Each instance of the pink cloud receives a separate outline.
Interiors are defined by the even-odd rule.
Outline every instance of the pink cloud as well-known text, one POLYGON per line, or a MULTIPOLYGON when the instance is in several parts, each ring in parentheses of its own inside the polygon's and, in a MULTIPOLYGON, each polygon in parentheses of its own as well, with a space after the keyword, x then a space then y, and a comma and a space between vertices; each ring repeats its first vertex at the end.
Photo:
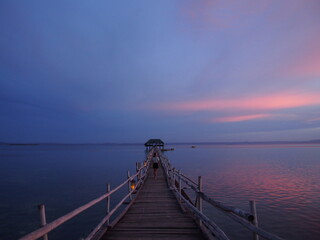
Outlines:
POLYGON ((192 111, 228 110, 272 110, 285 109, 308 106, 312 106, 320 104, 320 94, 310 93, 278 93, 276 94, 268 95, 264 96, 248 97, 244 98, 222 99, 209 99, 189 101, 165 104, 159 107, 160 109, 167 110, 192 111))
POLYGON ((214 118, 210 121, 213 122, 236 122, 247 121, 256 119, 267 118, 271 116, 270 114, 254 114, 256 115, 252 115, 236 116, 226 117, 214 118))

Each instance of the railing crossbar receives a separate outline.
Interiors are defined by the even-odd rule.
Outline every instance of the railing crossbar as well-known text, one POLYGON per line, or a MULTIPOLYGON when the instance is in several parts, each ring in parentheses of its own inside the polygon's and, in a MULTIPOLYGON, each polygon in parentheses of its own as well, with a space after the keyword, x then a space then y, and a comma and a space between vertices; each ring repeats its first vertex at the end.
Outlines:
POLYGON ((193 189, 197 189, 197 184, 196 184, 193 182, 190 183, 189 180, 183 178, 183 176, 181 173, 182 178, 180 179, 185 183, 192 189, 195 190, 193 189))
POLYGON ((184 179, 182 179, 190 188, 196 192, 196 194, 199 194, 201 198, 207 202, 215 207, 216 207, 223 211, 227 212, 231 212, 249 221, 253 221, 254 220, 254 216, 250 213, 235 207, 225 205, 218 201, 214 200, 206 195, 202 192, 199 192, 198 188, 190 184, 189 183, 189 182, 184 179))
MULTIPOLYGON (((188 177, 182 173, 181 174, 182 178, 184 181, 184 182, 188 183, 188 181, 195 185, 196 187, 198 184, 188 177)), ((173 172, 177 175, 178 175, 178 171, 176 170, 173 172)))
MULTIPOLYGON (((92 229, 92 231, 85 240, 90 240, 101 228, 114 213, 115 211, 119 209, 119 208, 125 201, 128 198, 135 192, 133 191, 131 191, 107 214, 101 221, 93 231, 92 229)), ((140 186, 144 180, 142 180, 145 176, 145 174, 137 184, 136 188, 140 187, 140 186)))
POLYGON ((231 212, 251 222, 254 220, 254 216, 250 213, 238 208, 232 207, 234 206, 229 206, 225 205, 220 202, 213 199, 209 197, 205 194, 202 192, 198 192, 198 193, 203 200, 215 207, 225 212, 231 212))
POLYGON ((211 220, 205 215, 202 213, 181 194, 177 191, 179 190, 175 188, 174 189, 175 194, 185 202, 192 211, 196 214, 199 219, 203 221, 210 230, 219 240, 229 240, 229 239, 221 229, 211 220))
POLYGON ((240 218, 236 215, 232 213, 226 214, 235 221, 239 223, 250 230, 251 231, 257 234, 265 239, 270 240, 284 240, 284 239, 279 237, 264 230, 259 227, 254 226, 254 225, 244 219, 240 218))

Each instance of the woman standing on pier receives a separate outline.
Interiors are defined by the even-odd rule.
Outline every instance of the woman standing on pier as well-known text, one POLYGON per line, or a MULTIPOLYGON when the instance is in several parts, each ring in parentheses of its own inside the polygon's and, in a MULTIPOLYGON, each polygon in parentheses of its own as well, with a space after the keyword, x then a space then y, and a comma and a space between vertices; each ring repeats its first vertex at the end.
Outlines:
POLYGON ((159 167, 158 160, 159 162, 159 156, 158 158, 157 153, 154 153, 152 161, 153 161, 153 169, 154 179, 156 179, 157 173, 157 171, 159 167))

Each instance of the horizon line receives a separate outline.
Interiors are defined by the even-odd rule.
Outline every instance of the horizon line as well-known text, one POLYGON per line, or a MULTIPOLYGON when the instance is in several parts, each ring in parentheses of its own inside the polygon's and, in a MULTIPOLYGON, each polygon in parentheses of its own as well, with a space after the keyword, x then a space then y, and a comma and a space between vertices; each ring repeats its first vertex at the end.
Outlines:
MULTIPOLYGON (((191 141, 185 142, 169 142, 164 144, 166 145, 170 145, 180 144, 178 145, 189 144, 197 144, 201 145, 206 144, 276 144, 293 143, 291 144, 298 143, 320 143, 320 139, 313 139, 311 140, 281 140, 259 141, 197 141, 189 142, 191 141)), ((95 142, 97 143, 89 142, 84 142, 80 143, 70 142, 66 143, 62 142, 0 142, 0 145, 54 145, 141 145, 139 144, 144 145, 144 143, 140 142, 95 142)))

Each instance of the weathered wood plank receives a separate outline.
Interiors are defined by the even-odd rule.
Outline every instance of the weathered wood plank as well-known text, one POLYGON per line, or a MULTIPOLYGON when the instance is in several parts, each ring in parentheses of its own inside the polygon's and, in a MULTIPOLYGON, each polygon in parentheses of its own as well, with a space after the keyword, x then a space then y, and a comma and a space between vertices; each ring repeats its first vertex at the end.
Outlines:
POLYGON ((187 229, 193 228, 197 228, 197 226, 193 223, 189 221, 179 222, 175 221, 169 222, 164 222, 156 221, 156 219, 152 220, 154 221, 146 221, 126 222, 122 222, 117 225, 117 227, 121 229, 122 228, 189 228, 187 229))

